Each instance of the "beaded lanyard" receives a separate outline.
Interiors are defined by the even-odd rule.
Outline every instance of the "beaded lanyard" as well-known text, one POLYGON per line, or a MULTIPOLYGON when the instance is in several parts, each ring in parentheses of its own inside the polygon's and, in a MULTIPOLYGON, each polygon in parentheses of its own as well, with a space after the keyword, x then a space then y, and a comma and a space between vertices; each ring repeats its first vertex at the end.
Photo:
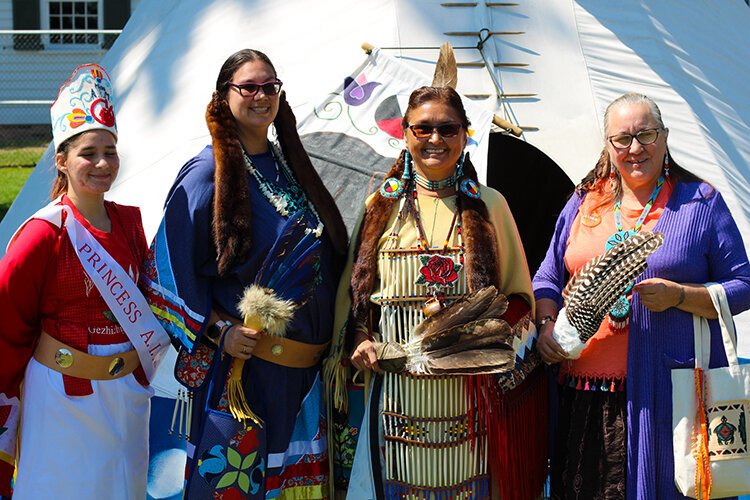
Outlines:
MULTIPOLYGON (((605 246, 605 252, 639 232, 641 228, 664 184, 665 180, 665 176, 660 176, 656 184, 633 229, 629 230, 623 230, 623 226, 621 210, 621 200, 617 200, 614 205, 614 215, 616 228, 616 232, 607 239, 605 246)), ((617 300, 610 310, 609 317, 609 322, 613 330, 619 333, 624 332, 628 325, 631 306, 627 296, 633 286, 634 282, 631 282, 625 291, 617 300)))
POLYGON ((308 211, 313 217, 316 224, 314 231, 315 236, 319 238, 322 234, 324 226, 314 206, 310 203, 301 187, 294 177, 281 152, 274 143, 269 143, 270 149, 276 165, 284 176, 287 186, 283 187, 278 184, 267 179, 255 166, 249 155, 243 150, 243 154, 247 169, 259 184, 260 191, 277 212, 285 218, 300 211, 308 211))

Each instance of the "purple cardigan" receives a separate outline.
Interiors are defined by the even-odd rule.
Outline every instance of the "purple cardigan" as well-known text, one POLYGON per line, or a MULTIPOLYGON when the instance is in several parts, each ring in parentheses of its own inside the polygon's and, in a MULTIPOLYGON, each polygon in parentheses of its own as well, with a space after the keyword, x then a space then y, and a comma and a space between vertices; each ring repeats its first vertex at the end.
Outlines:
MULTIPOLYGON (((627 495, 629 499, 661 499, 683 498, 674 485, 672 436, 671 367, 693 367, 694 348, 692 315, 674 308, 658 313, 649 312, 640 302, 638 295, 634 293, 628 343, 628 370, 627 381, 628 421, 627 427, 628 461, 627 495)), ((665 234, 664 245, 648 258, 648 268, 640 279, 658 277, 682 283, 718 282, 725 288, 731 312, 736 314, 750 308, 750 268, 741 235, 720 193, 705 183, 677 183, 671 196, 654 229, 665 234)), ((546 298, 556 300, 562 306, 561 292, 569 278, 563 262, 571 227, 583 199, 583 195, 573 194, 559 217, 547 254, 533 280, 535 299, 546 298)), ((712 334, 710 367, 727 365, 717 321, 710 321, 712 334)))

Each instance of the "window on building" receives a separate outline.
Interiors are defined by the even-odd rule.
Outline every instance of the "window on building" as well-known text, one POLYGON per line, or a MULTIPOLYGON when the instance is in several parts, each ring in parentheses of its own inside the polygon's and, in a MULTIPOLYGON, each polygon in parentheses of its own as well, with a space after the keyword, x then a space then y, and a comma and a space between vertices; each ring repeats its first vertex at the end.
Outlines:
MULTIPOLYGON (((67 1, 47 0, 42 3, 43 15, 43 20, 46 18, 48 24, 47 28, 51 30, 95 30, 100 28, 100 21, 102 9, 100 0, 85 0, 67 1), (46 17, 44 11, 46 2, 46 17)), ((94 34, 77 34, 57 34, 49 35, 49 43, 53 46, 80 45, 94 45, 100 43, 100 35, 94 34)))
MULTIPOLYGON (((92 1, 49 1, 48 6, 49 28, 53 30, 61 29, 68 30, 90 30, 99 28, 99 9, 98 0, 92 1)), ((50 35, 50 44, 93 44, 98 43, 98 39, 97 35, 87 34, 68 34, 64 35, 50 35)))

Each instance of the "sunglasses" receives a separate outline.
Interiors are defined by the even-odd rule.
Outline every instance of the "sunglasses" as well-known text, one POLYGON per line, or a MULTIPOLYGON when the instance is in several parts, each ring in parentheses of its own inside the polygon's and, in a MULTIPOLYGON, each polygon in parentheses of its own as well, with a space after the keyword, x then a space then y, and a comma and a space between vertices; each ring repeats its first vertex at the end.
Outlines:
POLYGON ((625 134, 616 135, 608 137, 609 142, 617 149, 627 149, 631 146, 633 139, 637 140, 642 146, 653 144, 657 139, 661 129, 657 128, 647 129, 639 131, 635 135, 625 134))
POLYGON ((237 84, 230 82, 227 83, 228 86, 235 88, 242 97, 252 97, 261 89, 266 96, 276 96, 280 91, 283 83, 279 80, 270 81, 261 83, 251 83, 237 84))
POLYGON ((423 139, 431 137, 436 131, 442 138, 451 138, 457 136, 462 129, 462 125, 458 123, 447 123, 438 125, 420 124, 409 125, 408 127, 417 139, 423 139))

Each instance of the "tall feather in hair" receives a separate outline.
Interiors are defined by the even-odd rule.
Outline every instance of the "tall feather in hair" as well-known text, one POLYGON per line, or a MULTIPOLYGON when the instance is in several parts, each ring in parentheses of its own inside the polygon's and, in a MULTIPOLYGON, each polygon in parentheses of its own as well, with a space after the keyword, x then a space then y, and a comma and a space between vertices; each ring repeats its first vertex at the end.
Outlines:
POLYGON ((437 61, 432 83, 432 87, 449 87, 455 89, 457 85, 457 67, 453 48, 449 42, 444 42, 440 48, 439 56, 437 61))
POLYGON ((594 258, 588 262, 571 278, 562 294, 565 306, 560 311, 552 336, 568 354, 570 359, 578 358, 586 343, 596 332, 618 298, 625 293, 629 286, 647 267, 646 258, 661 246, 664 240, 664 234, 657 232, 641 232, 633 235, 613 247, 602 255, 594 258))
POLYGON ((396 343, 375 343, 379 367, 390 372, 408 371, 414 373, 439 374, 483 374, 498 373, 513 368, 515 355, 512 345, 512 329, 501 317, 508 307, 508 299, 493 286, 488 286, 466 296, 424 320, 414 329, 414 340, 403 346, 396 343))
MULTIPOLYGON (((310 298, 318 276, 321 240, 314 234, 315 226, 306 215, 306 211, 300 211, 289 217, 261 266, 252 285, 246 288, 237 308, 242 317, 246 327, 280 337, 284 336, 297 308, 310 298)), ((231 413, 240 421, 248 418, 261 425, 260 420, 250 408, 245 397, 241 379, 244 360, 235 357, 228 386, 228 401, 231 413)))

